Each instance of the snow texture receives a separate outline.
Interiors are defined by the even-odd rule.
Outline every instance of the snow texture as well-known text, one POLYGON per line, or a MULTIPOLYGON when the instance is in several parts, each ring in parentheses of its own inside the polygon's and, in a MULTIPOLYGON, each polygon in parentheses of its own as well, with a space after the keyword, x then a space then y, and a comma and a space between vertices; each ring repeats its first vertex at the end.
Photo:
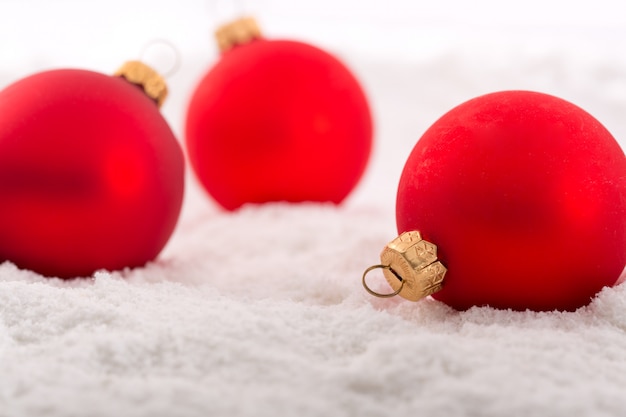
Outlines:
MULTIPOLYGON (((626 142, 626 60, 610 47, 626 37, 609 2, 598 2, 609 22, 604 27, 597 8, 587 21, 559 21, 552 32, 549 19, 532 22, 530 29, 512 20, 513 28, 465 21, 466 8, 446 21, 437 13, 406 41, 408 54, 368 46, 349 37, 378 15, 381 5, 350 20, 327 12, 335 2, 347 10, 349 3, 323 1, 317 10, 296 11, 292 3, 264 1, 265 23, 276 34, 308 40, 335 52, 355 71, 369 94, 376 121, 376 144, 368 172, 352 196, 341 206, 315 204, 248 206, 232 214, 220 210, 199 188, 190 172, 184 208, 177 230, 161 256, 152 264, 131 270, 95 273, 90 279, 67 281, 44 278, 6 262, 0 265, 0 416, 58 417, 75 416, 243 416, 619 416, 626 414, 626 285, 604 289, 590 305, 575 312, 511 312, 482 307, 459 312, 431 299, 413 303, 398 298, 383 300, 369 296, 360 285, 363 269, 377 262, 380 249, 395 236, 395 192, 402 165, 418 138, 443 112, 476 95, 504 89, 529 89, 554 94, 580 105, 605 124, 623 146, 626 142), (444 37, 445 28, 457 28, 459 22, 474 36, 444 37), (328 19, 330 28, 352 22, 354 32, 335 30, 331 38, 321 25, 328 19)), ((15 46, 20 35, 7 38, 6 25, 1 35, 14 47, 0 76, 2 86, 34 70, 69 65, 80 57, 97 70, 112 72, 127 56, 119 57, 117 32, 109 32, 111 45, 104 58, 74 48, 56 52, 30 43, 32 56, 15 46)), ((162 111, 180 136, 186 101, 195 82, 216 55, 208 47, 186 44, 176 25, 163 31, 182 50, 182 66, 170 80, 172 95, 162 111)), ((42 34, 51 20, 66 30, 73 23, 63 20, 65 10, 92 2, 38 2, 42 34), (48 19, 48 4, 61 8, 58 19, 48 19)), ((409 30, 411 15, 403 22, 402 2, 389 2, 391 21, 369 29, 384 39, 409 30)), ((188 30, 194 39, 209 35, 209 24, 190 7, 174 17, 188 18, 188 30)), ((8 0, 0 6, 3 20, 27 19, 30 6, 8 0)), ((92 24, 118 23, 121 31, 131 17, 117 11, 92 24)), ((161 2, 161 13, 173 14, 174 3, 161 2)), ((554 2, 546 1, 537 10, 553 10, 554 2)), ((188 2, 203 11, 207 2, 188 2)), ((97 45, 101 38, 83 37, 97 45)))

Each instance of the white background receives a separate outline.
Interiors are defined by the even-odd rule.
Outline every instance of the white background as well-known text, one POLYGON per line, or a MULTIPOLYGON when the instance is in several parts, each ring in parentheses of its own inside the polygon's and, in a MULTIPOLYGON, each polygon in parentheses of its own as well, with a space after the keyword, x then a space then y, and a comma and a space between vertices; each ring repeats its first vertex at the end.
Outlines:
MULTIPOLYGON (((178 49, 181 59, 179 71, 169 77, 174 105, 165 107, 164 111, 178 130, 181 115, 174 108, 185 104, 197 79, 218 57, 211 32, 220 24, 240 14, 256 15, 267 37, 292 38, 310 42, 350 59, 358 57, 372 57, 379 60, 420 62, 451 48, 481 51, 476 60, 488 60, 484 65, 490 68, 497 60, 513 59, 516 53, 549 53, 556 49, 592 59, 626 60, 621 48, 626 40, 625 3, 615 0, 580 1, 532 0, 517 2, 489 0, 462 1, 458 0, 429 1, 391 0, 384 1, 314 0, 258 0, 190 0, 174 1, 158 0, 110 1, 46 0, 1 0, 0 5, 0 84, 5 84, 31 72, 50 68, 75 67, 112 73, 124 60, 162 55, 164 62, 171 58, 166 50, 150 49, 149 56, 142 52, 149 43, 163 38, 178 49), (511 56, 502 57, 502 50, 510 51, 511 56)), ((162 62, 162 68, 169 69, 169 63, 162 62)))

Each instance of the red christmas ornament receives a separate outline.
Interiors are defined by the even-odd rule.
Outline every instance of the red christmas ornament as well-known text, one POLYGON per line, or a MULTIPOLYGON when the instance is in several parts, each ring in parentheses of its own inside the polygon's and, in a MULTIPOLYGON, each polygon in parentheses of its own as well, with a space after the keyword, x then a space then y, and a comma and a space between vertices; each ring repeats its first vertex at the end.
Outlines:
POLYGON ((411 291, 426 295, 434 291, 433 297, 457 309, 488 305, 496 308, 520 310, 574 310, 589 303, 598 291, 615 283, 626 264, 626 159, 619 145, 605 128, 587 112, 568 102, 550 95, 524 91, 506 91, 482 96, 461 104, 444 115, 425 132, 409 156, 400 180, 397 197, 397 226, 400 233, 419 230, 424 240, 415 235, 404 234, 383 251, 388 261, 382 264, 385 276, 397 293, 413 295, 411 291), (438 255, 440 262, 432 263, 438 255))
POLYGON ((99 269, 115 270, 143 265, 157 256, 173 232, 182 204, 184 173, 184 161, 181 149, 168 125, 159 112, 157 104, 165 97, 165 85, 159 76, 141 63, 131 62, 123 66, 118 77, 83 70, 66 69, 41 72, 18 81, 0 92, 0 236, 0 258, 45 275, 65 278, 89 275, 99 269))
POLYGON ((339 203, 347 197, 364 172, 370 153, 372 138, 372 122, 367 100, 357 80, 341 62, 326 52, 307 44, 295 41, 262 39, 253 19, 241 19, 217 31, 217 39, 223 53, 219 61, 201 80, 189 104, 186 126, 186 142, 189 159, 201 183, 212 197, 226 209, 233 210, 246 203, 319 201, 339 203))

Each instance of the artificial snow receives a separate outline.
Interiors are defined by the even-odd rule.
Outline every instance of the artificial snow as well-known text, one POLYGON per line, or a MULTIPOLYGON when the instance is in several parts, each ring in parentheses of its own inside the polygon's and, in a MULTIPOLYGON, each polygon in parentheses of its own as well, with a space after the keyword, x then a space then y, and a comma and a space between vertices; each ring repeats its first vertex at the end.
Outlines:
MULTIPOLYGON (((528 89, 557 95, 586 109, 603 123, 624 147, 626 143, 626 61, 599 48, 581 49, 538 43, 533 47, 461 39, 425 47, 422 55, 368 53, 364 45, 349 49, 336 32, 337 52, 363 82, 374 111, 376 133, 374 153, 366 175, 351 197, 341 206, 317 203, 249 205, 234 213, 219 210, 188 172, 185 205, 177 230, 159 258, 145 267, 122 271, 100 271, 87 279, 64 281, 42 277, 6 262, 0 265, 0 417, 133 416, 361 416, 626 416, 626 284, 604 289, 589 305, 574 312, 515 312, 478 307, 460 313, 432 299, 410 302, 399 298, 379 299, 368 295, 360 284, 364 268, 377 262, 381 248, 396 235, 394 214, 396 185, 405 159, 422 132, 444 112, 473 96, 505 89, 528 89)), ((169 80, 172 95, 162 110, 180 137, 186 100, 198 76, 207 68, 206 50, 186 55, 179 72, 169 80)), ((0 73, 3 86, 25 74, 17 69, 0 73)), ((368 278, 376 289, 386 291, 382 277, 373 273, 368 278)), ((7 68, 19 67, 18 55, 7 68)), ((27 73, 36 66, 20 67, 27 73)), ((326 48, 334 46, 322 38, 326 48)))

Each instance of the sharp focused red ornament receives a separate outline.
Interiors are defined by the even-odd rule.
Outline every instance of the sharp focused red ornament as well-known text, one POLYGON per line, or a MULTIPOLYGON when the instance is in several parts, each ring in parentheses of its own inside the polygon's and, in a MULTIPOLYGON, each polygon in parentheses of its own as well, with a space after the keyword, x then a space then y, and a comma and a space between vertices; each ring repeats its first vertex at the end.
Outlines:
POLYGON ((447 270, 442 288, 432 296, 458 309, 487 305, 498 308, 521 310, 572 310, 585 305, 604 287, 615 284, 626 263, 626 161, 623 151, 608 131, 591 115, 571 103, 550 95, 524 91, 505 91, 482 96, 461 104, 444 115, 425 132, 409 156, 400 180, 397 197, 397 224, 399 232, 419 230, 425 239, 437 245, 437 255, 447 270))
POLYGON ((133 77, 133 66, 129 80, 84 70, 65 69, 42 72, 20 80, 0 92, 0 227, 0 258, 48 276, 68 277, 87 276, 99 269, 114 270, 142 265, 156 257, 172 234, 180 212, 183 194, 184 162, 181 149, 168 125, 159 112, 157 104, 164 96, 148 97, 133 77))
POLYGON ((272 201, 328 201, 339 203, 345 199, 355 186, 364 172, 370 154, 372 138, 372 120, 366 97, 354 76, 338 59, 316 47, 301 42, 262 39, 253 20, 242 19, 218 31, 218 40, 223 51, 221 58, 200 82, 189 104, 186 126, 186 141, 189 159, 201 183, 212 197, 226 209, 233 210, 246 203, 262 203, 272 201))

